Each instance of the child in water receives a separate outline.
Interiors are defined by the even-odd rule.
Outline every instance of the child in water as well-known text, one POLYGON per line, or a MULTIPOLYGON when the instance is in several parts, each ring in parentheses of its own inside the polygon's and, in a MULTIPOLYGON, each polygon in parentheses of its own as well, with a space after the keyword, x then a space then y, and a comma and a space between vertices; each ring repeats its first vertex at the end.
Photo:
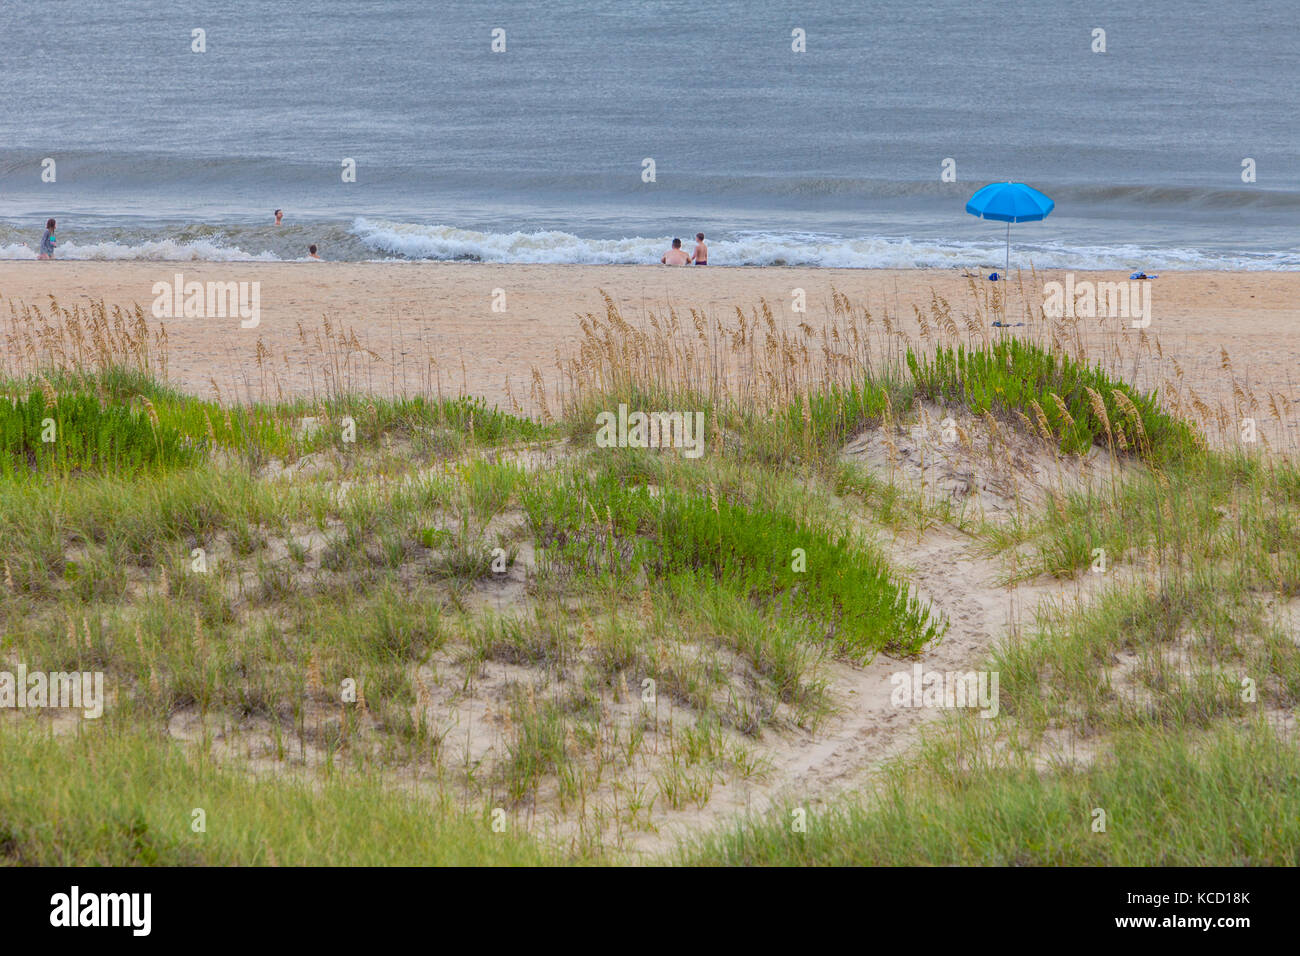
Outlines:
POLYGON ((697 242, 691 259, 696 266, 706 266, 708 259, 708 249, 704 235, 701 231, 696 237, 697 242))
POLYGON ((56 221, 53 217, 47 220, 46 229, 40 247, 38 259, 45 260, 53 259, 57 240, 55 235, 56 221))

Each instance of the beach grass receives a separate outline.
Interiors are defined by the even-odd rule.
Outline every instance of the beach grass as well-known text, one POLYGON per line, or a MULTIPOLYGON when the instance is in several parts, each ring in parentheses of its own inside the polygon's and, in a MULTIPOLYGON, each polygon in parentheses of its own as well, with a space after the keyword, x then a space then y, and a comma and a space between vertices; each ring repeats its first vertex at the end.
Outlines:
POLYGON ((398 792, 363 777, 337 773, 305 781, 276 776, 255 777, 185 753, 142 727, 98 726, 75 736, 53 736, 35 727, 4 719, 0 724, 0 740, 5 756, 0 802, 0 865, 41 866, 135 866, 542 865, 559 859, 544 852, 531 835, 516 828, 493 829, 491 807, 460 807, 431 792, 398 792))
POLYGON ((973 757, 966 738, 931 742, 918 768, 899 769, 880 785, 869 803, 848 802, 805 811, 802 830, 794 830, 795 806, 682 846, 675 859, 683 865, 806 866, 1295 866, 1299 862, 1296 818, 1300 764, 1294 746, 1279 740, 1271 727, 1253 725, 1243 728, 1218 727, 1192 739, 1157 728, 1127 733, 1110 741, 1108 758, 1083 768, 1073 766, 1046 771, 1008 759, 993 766, 973 757))
POLYGON ((1080 454, 1097 445, 1167 461, 1171 456, 1186 457, 1204 443, 1192 428, 1159 407, 1157 394, 1146 395, 1110 376, 1097 366, 1089 366, 1033 343, 1008 338, 988 348, 968 351, 963 347, 941 347, 928 357, 908 351, 907 361, 918 395, 943 403, 963 403, 977 416, 989 411, 1018 416, 1025 427, 1058 441, 1063 454, 1080 454))
POLYGON ((1023 339, 990 337, 986 298, 963 317, 936 299, 922 341, 903 341, 892 322, 835 293, 823 323, 782 328, 764 302, 730 319, 694 310, 627 321, 615 306, 589 317, 548 412, 531 417, 459 396, 385 398, 328 387, 314 400, 208 402, 167 386, 165 348, 126 312, 52 310, 34 316, 33 364, 0 384, 0 670, 104 671, 110 711, 101 722, 15 711, 0 714, 0 860, 18 863, 508 863, 661 861, 716 864, 1295 863, 1295 834, 1268 821, 1295 818, 1294 714, 1300 695, 1295 603, 1300 583, 1300 479, 1292 455, 1221 444, 1220 415, 1197 415, 1190 393, 1146 391, 1083 356, 1072 336, 1032 320, 1023 339), (844 690, 882 660, 905 668, 942 646, 959 607, 899 556, 937 534, 998 569, 998 587, 1098 585, 1090 596, 1041 602, 966 663, 1001 674, 998 718, 957 711, 916 729, 921 743, 861 786, 736 821, 737 793, 798 790, 791 757, 855 711, 844 690), (1010 457, 997 436, 1020 435, 1019 454, 1040 457, 1048 486, 998 517, 899 479, 895 447, 936 415, 965 416, 955 449, 979 470, 977 426, 992 456, 1010 457), (596 417, 621 407, 690 411, 706 424, 704 453, 600 446, 596 417), (887 454, 874 464, 843 452, 866 436, 882 436, 887 454), (1062 477, 1085 459, 1101 466, 1105 480, 1073 487, 1062 477), (188 829, 194 807, 209 811, 207 837, 188 829), (805 811, 806 830, 791 829, 791 810, 805 811))

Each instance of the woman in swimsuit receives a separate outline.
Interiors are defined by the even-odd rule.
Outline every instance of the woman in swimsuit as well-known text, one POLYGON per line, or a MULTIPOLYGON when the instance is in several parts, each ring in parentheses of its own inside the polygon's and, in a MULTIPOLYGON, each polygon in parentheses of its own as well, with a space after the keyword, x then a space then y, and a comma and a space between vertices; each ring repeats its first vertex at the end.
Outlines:
POLYGON ((44 260, 53 259, 57 243, 57 239, 55 235, 56 220, 50 217, 47 221, 46 229, 40 247, 38 258, 44 260))

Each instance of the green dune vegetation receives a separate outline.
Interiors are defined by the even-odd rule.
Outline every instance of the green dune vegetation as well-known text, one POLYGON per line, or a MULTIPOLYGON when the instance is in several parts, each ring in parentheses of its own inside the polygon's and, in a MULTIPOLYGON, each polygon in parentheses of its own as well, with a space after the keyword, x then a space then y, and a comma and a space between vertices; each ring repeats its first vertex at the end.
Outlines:
POLYGON ((992 328, 979 292, 961 327, 938 299, 916 342, 838 292, 817 320, 778 322, 764 304, 731 317, 672 310, 633 325, 615 308, 583 318, 583 336, 532 416, 470 398, 388 397, 337 392, 275 402, 215 402, 179 393, 165 382, 165 346, 124 313, 48 308, 79 348, 33 344, 31 366, 0 383, 0 673, 44 673, 103 672, 107 698, 102 718, 8 703, 0 693, 0 861, 9 864, 213 865, 670 863, 677 864, 1300 864, 1300 474, 1293 449, 1238 443, 1194 393, 1146 390, 1088 356, 1151 346, 1117 336, 1102 347, 1036 316, 1015 334, 992 328), (885 720, 891 673, 941 659, 948 665, 1000 675, 997 717, 954 706, 885 720), (702 413, 706 451, 597 445, 596 416, 620 407, 702 413), (1024 592, 1011 626, 974 627, 970 599, 993 604, 1024 592), (881 749, 824 748, 849 723, 881 749), (953 556, 991 571, 989 586, 956 567, 953 556), (1019 461, 1009 480, 986 477, 1019 461), (866 709, 874 686, 887 703, 866 709))

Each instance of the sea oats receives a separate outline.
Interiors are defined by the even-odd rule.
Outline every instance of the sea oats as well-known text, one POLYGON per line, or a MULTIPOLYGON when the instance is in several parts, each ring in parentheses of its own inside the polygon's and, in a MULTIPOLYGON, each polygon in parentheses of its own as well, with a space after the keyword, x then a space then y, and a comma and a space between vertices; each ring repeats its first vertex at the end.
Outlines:
POLYGON ((1050 392, 1049 395, 1065 425, 1069 430, 1073 430, 1075 426, 1075 422, 1073 418, 1070 414, 1064 402, 1056 392, 1050 392))

